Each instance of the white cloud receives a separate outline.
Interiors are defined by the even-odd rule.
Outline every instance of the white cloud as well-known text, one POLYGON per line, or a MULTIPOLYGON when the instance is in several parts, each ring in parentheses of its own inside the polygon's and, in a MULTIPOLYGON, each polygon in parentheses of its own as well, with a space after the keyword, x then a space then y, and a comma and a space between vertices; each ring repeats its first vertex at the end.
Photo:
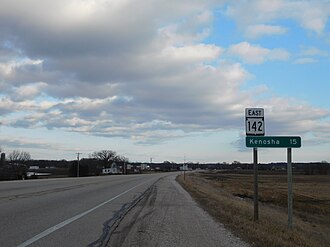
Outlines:
POLYGON ((164 59, 167 59, 175 61, 180 61, 192 63, 199 62, 208 61, 212 61, 216 59, 217 59, 220 54, 221 50, 219 47, 212 45, 199 44, 197 45, 191 45, 180 47, 169 47, 165 49, 162 53, 164 57, 164 59))
POLYGON ((288 29, 280 26, 274 25, 256 24, 258 25, 252 25, 247 27, 244 35, 251 39, 256 39, 266 35, 281 35, 286 33, 288 29))
POLYGON ((290 53, 286 50, 282 48, 276 48, 271 50, 270 49, 269 56, 269 60, 279 60, 284 61, 289 59, 290 57, 290 53))
POLYGON ((259 46, 254 46, 250 44, 247 42, 243 42, 230 46, 228 52, 233 55, 235 55, 239 57, 243 60, 248 63, 253 63, 257 64, 258 63, 262 63, 265 61, 265 57, 269 54, 269 49, 264 48, 259 46))
POLYGON ((275 60, 286 60, 289 58, 290 54, 286 50, 278 48, 279 49, 269 49, 262 47, 259 45, 251 45, 250 43, 246 42, 242 42, 237 44, 229 46, 228 53, 231 55, 237 56, 241 59, 246 63, 254 64, 258 64, 262 63, 266 61, 275 60))
POLYGON ((183 23, 174 23, 176 24, 171 24, 164 27, 159 28, 158 31, 160 37, 159 37, 162 43, 165 43, 170 46, 172 45, 177 46, 181 46, 187 44, 192 44, 200 41, 207 37, 209 34, 209 29, 207 28, 200 29, 197 34, 195 31, 191 32, 192 31, 190 27, 186 27, 183 23))
POLYGON ((210 10, 206 10, 204 11, 198 15, 197 14, 197 19, 199 23, 210 23, 213 19, 213 14, 210 10))
POLYGON ((313 58, 308 58, 304 57, 306 58, 299 58, 294 61, 295 64, 304 64, 317 63, 318 61, 317 59, 313 58))
MULTIPOLYGON (((59 149, 60 145, 58 144, 52 143, 48 140, 45 140, 37 138, 31 138, 27 139, 22 136, 7 136, 5 137, 1 137, 0 141, 2 142, 0 143, 5 143, 13 149, 30 148, 48 149, 46 150, 52 149, 56 150, 59 149)), ((4 150, 8 152, 10 150, 4 150)))
POLYGON ((308 1, 309 2, 304 2, 298 1, 286 4, 288 8, 288 15, 295 19, 305 28, 313 31, 319 34, 323 33, 328 19, 330 14, 330 3, 327 1, 318 1, 313 3, 308 1), (290 9, 293 12, 289 13, 290 9))
POLYGON ((12 94, 12 96, 11 98, 17 101, 31 100, 38 96, 42 94, 43 90, 43 89, 47 87, 47 84, 43 82, 38 82, 40 83, 35 83, 21 86, 17 88, 15 88, 12 94))
POLYGON ((302 56, 320 56, 322 57, 329 56, 329 52, 324 50, 321 50, 315 47, 302 47, 300 54, 302 56))
POLYGON ((310 1, 294 0, 290 1, 278 0, 273 1, 263 0, 253 0, 249 1, 230 1, 227 13, 229 16, 235 19, 241 28, 245 28, 254 25, 260 25, 280 19, 291 19, 296 21, 304 28, 312 31, 318 34, 322 34, 324 30, 330 14, 330 2, 321 0, 310 1))
POLYGON ((11 60, 0 63, 0 75, 1 75, 6 78, 14 77, 17 70, 22 70, 31 68, 35 67, 36 68, 40 68, 42 65, 43 61, 39 59, 35 60, 29 59, 30 58, 26 58, 22 59, 16 60, 11 60))
MULTIPOLYGON (((181 137, 195 133, 223 130, 236 130, 242 128, 241 116, 246 106, 258 104, 251 92, 241 90, 243 84, 251 76, 241 64, 227 61, 226 56, 237 56, 245 62, 255 64, 276 60, 287 60, 290 55, 285 49, 270 49, 244 42, 230 46, 226 52, 217 45, 205 44, 203 40, 210 34, 210 24, 214 18, 211 9, 218 1, 162 0, 131 1, 127 0, 105 1, 63 1, 27 0, 18 4, 14 1, 4 0, 0 10, 0 43, 7 46, 1 46, 0 71, 1 81, 0 112, 5 119, 3 125, 24 128, 43 128, 85 133, 89 135, 111 137, 121 137, 142 143, 154 143, 158 141, 181 137)), ((250 37, 285 33, 285 29, 277 25, 259 24, 278 17, 286 3, 279 1, 258 1, 256 5, 252 3, 242 15, 240 7, 231 3, 231 14, 240 21, 247 20, 243 26, 250 26, 250 37), (248 10, 255 6, 258 11, 257 15, 248 10)), ((302 109, 313 113, 317 110, 309 106, 294 109, 302 122, 296 130, 301 132, 316 131, 317 121, 328 113, 306 115, 305 117, 299 115, 302 109)), ((277 113, 284 118, 280 126, 283 130, 287 125, 284 119, 295 118, 295 113, 290 111, 291 102, 285 101, 276 100, 259 103, 275 109, 282 104, 286 107, 277 113)), ((322 26, 313 25, 314 30, 321 30, 322 26)))
POLYGON ((330 112, 329 110, 313 107, 303 102, 298 101, 293 99, 289 99, 278 97, 272 97, 268 102, 264 102, 268 117, 268 124, 267 129, 273 131, 268 135, 283 135, 291 133, 292 135, 296 134, 305 135, 312 132, 319 133, 325 130, 319 126, 329 123, 327 122, 321 123, 323 122, 319 120, 329 117, 330 112))
POLYGON ((308 64, 315 63, 319 62, 321 58, 325 58, 329 57, 329 52, 324 50, 319 49, 315 47, 308 47, 302 46, 300 51, 297 57, 294 61, 295 64, 308 64))
POLYGON ((227 10, 227 14, 235 19, 240 25, 244 26, 267 21, 274 19, 278 16, 278 12, 282 9, 284 4, 282 0, 269 1, 265 0, 253 0, 251 1, 238 1, 230 2, 227 10))

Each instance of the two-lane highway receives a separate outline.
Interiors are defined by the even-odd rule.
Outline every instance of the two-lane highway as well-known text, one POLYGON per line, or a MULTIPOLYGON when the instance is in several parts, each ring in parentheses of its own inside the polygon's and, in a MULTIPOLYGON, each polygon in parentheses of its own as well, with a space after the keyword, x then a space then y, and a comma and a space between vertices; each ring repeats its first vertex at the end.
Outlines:
POLYGON ((98 246, 107 235, 107 230, 121 214, 144 193, 154 183, 160 178, 169 174, 151 174, 149 175, 109 176, 97 177, 53 179, 0 182, 0 246, 86 246, 91 245, 98 246))
POLYGON ((53 246, 73 247, 80 246, 96 247, 107 246, 138 246, 149 247, 178 246, 188 247, 211 246, 238 247, 249 246, 233 235, 201 209, 174 179, 178 173, 157 173, 159 174, 115 176, 36 180, 0 182, 0 247, 27 246, 40 246, 44 247, 53 246))

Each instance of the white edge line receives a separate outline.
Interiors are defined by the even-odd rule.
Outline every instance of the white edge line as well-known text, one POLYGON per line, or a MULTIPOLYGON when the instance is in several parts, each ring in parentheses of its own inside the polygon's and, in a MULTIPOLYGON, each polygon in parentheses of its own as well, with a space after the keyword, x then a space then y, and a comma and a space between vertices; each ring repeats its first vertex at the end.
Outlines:
POLYGON ((150 179, 127 190, 108 200, 86 211, 66 220, 58 224, 47 229, 39 234, 28 240, 27 240, 16 247, 25 247, 31 244, 48 235, 75 221, 92 212, 110 202, 125 194, 134 189, 152 180, 153 179, 150 179))

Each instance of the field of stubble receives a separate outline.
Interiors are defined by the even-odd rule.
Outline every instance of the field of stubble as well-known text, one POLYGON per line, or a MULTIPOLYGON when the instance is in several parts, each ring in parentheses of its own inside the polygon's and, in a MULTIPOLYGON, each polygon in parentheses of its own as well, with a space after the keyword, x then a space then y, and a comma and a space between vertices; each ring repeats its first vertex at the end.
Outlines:
POLYGON ((206 211, 243 239, 256 246, 330 246, 330 175, 293 175, 293 208, 294 212, 293 221, 293 231, 287 229, 287 175, 274 172, 259 174, 259 222, 253 222, 253 174, 249 172, 230 173, 222 171, 214 171, 210 172, 198 172, 186 174, 184 181, 182 174, 176 179, 206 211))

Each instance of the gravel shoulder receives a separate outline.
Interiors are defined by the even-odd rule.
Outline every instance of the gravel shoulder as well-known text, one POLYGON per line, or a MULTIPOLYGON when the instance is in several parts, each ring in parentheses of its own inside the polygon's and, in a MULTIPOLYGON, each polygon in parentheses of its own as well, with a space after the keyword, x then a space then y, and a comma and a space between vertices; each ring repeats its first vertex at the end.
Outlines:
POLYGON ((218 223, 202 209, 198 205, 191 197, 175 180, 175 176, 171 175, 161 179, 156 183, 146 192, 144 197, 125 215, 111 232, 110 239, 107 246, 187 246, 191 247, 198 246, 250 246, 242 241, 224 228, 224 226, 218 223))

